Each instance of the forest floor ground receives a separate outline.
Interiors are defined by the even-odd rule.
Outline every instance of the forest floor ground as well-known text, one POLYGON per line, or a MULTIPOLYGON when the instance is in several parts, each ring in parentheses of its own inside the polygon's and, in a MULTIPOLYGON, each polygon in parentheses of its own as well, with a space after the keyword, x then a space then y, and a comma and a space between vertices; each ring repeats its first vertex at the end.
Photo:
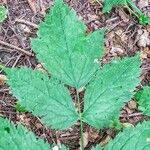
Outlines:
MULTIPOLYGON (((93 31, 97 29, 105 27, 107 30, 105 36, 105 54, 102 60, 104 64, 109 61, 114 57, 122 57, 126 55, 132 56, 133 55, 140 51, 141 53, 141 63, 142 61, 141 70, 141 85, 150 85, 150 25, 144 26, 140 25, 137 20, 133 15, 129 13, 127 9, 122 7, 116 7, 111 10, 110 13, 102 14, 102 3, 95 0, 66 0, 69 6, 75 9, 80 18, 84 20, 87 26, 87 31, 93 31), (144 41, 149 40, 149 44, 144 41)), ((0 0, 0 3, 4 3, 8 10, 8 17, 4 22, 0 24, 0 41, 2 41, 0 44, 0 63, 6 66, 10 67, 29 66, 27 67, 37 68, 41 66, 35 56, 29 56, 32 51, 30 44, 30 37, 35 37, 36 35, 37 27, 41 20, 43 20, 45 14, 50 7, 54 3, 50 0, 0 0), (16 47, 12 47, 13 44, 16 47), (24 50, 25 52, 20 51, 24 50)), ((64 131, 58 131, 52 130, 44 125, 40 122, 40 118, 34 116, 29 112, 20 112, 16 111, 15 107, 16 100, 11 94, 7 85, 0 83, 0 116, 9 118, 11 120, 16 123, 19 122, 34 132, 38 136, 43 138, 50 143, 56 143, 58 144, 63 143, 68 146, 71 150, 75 150, 79 149, 79 141, 80 137, 78 124, 64 131)), ((100 143, 103 145, 116 135, 116 131, 112 129, 103 129, 97 130, 85 124, 84 127, 84 140, 86 144, 85 149, 89 149, 95 144, 100 143)), ((134 100, 130 100, 120 111, 120 121, 123 123, 130 123, 134 125, 146 118, 138 110, 136 102, 134 100)), ((135 4, 146 14, 150 16, 150 0, 134 0, 135 4), (145 5, 145 1, 149 1, 149 5, 145 5)), ((73 88, 70 89, 72 95, 73 97, 75 92, 73 88)), ((1 76, 4 72, 0 72, 1 76)))

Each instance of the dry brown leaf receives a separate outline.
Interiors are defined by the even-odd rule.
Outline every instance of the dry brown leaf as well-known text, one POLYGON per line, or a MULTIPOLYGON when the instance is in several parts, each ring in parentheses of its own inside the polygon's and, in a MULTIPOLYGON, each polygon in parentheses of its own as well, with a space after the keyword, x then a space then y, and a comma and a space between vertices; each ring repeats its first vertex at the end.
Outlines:
POLYGON ((147 56, 150 56, 150 47, 146 47, 146 49, 145 47, 143 51, 146 55, 147 53, 147 56))
POLYGON ((142 52, 140 56, 142 60, 143 59, 150 57, 150 48, 149 47, 145 47, 142 52))
POLYGON ((130 107, 125 106, 124 108, 128 114, 131 114, 136 110, 132 109, 128 108, 130 107))
POLYGON ((147 25, 146 28, 149 33, 150 33, 150 25, 147 25))
POLYGON ((94 129, 90 128, 89 133, 89 141, 92 142, 93 142, 98 138, 99 134, 99 130, 94 129))
POLYGON ((21 32, 30 33, 31 32, 29 27, 27 25, 23 24, 18 24, 18 30, 21 32))
POLYGON ((92 4, 96 2, 97 3, 101 5, 101 3, 104 1, 102 0, 88 0, 88 2, 92 4))
POLYGON ((124 52, 124 50, 118 47, 112 47, 110 51, 114 56, 114 53, 120 55, 122 55, 124 52))
POLYGON ((35 125, 37 129, 39 129, 43 127, 41 123, 36 123, 35 125))
POLYGON ((139 8, 141 9, 145 7, 149 6, 149 0, 139 0, 138 5, 139 8))
POLYGON ((0 4, 6 4, 6 0, 0 0, 0 4))
POLYGON ((30 7, 34 13, 35 15, 38 11, 38 13, 45 15, 46 11, 48 8, 45 6, 43 1, 37 0, 27 0, 30 7))
POLYGON ((59 150, 59 147, 57 145, 53 147, 52 150, 59 150))
POLYGON ((4 85, 4 84, 7 79, 5 75, 0 74, 0 85, 4 85))
POLYGON ((122 125, 126 128, 130 127, 134 127, 135 126, 130 123, 123 123, 122 125))
MULTIPOLYGON (((83 143, 84 149, 86 147, 89 141, 88 138, 89 140, 89 136, 88 132, 84 132, 83 135, 83 143)), ((81 138, 79 143, 80 145, 80 150, 81 150, 81 138)))
POLYGON ((137 36, 138 42, 137 43, 139 47, 143 47, 144 48, 150 45, 150 41, 149 32, 146 30, 140 31, 142 30, 138 30, 138 35, 137 36))
POLYGON ((19 115, 19 119, 20 123, 21 123, 29 127, 30 125, 30 121, 31 119, 26 117, 26 115, 24 113, 19 115))
POLYGON ((129 22, 129 17, 128 16, 122 8, 121 7, 118 11, 118 13, 121 18, 125 23, 129 22))
POLYGON ((37 0, 27 0, 30 7, 34 13, 35 15, 37 12, 36 6, 37 0))
POLYGON ((104 146, 105 145, 112 139, 110 135, 108 135, 104 138, 106 139, 103 139, 100 143, 101 146, 104 146))
POLYGON ((128 107, 131 109, 136 109, 137 107, 137 103, 133 100, 132 100, 128 102, 128 107))
POLYGON ((36 64, 38 65, 34 68, 37 70, 43 72, 41 73, 46 73, 46 72, 43 67, 42 64, 36 64))

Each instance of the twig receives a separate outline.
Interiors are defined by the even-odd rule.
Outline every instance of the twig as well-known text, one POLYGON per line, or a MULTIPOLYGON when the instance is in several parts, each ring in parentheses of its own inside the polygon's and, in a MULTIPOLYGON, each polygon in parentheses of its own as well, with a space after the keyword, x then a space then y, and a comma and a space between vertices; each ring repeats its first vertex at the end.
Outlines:
POLYGON ((130 117, 139 116, 140 116, 143 114, 139 112, 140 113, 135 113, 127 115, 130 117))
POLYGON ((22 55, 20 54, 17 58, 13 65, 12 66, 13 69, 17 64, 19 60, 22 55))
POLYGON ((27 0, 27 1, 29 5, 29 6, 34 13, 35 15, 37 13, 36 8, 35 6, 36 2, 35 0, 27 0))
POLYGON ((15 22, 16 22, 28 25, 35 28, 38 28, 38 25, 29 21, 21 19, 16 19, 15 22))
POLYGON ((59 137, 59 140, 64 141, 62 140, 67 140, 70 139, 68 140, 73 139, 77 139, 79 137, 77 136, 69 136, 65 137, 59 137))
POLYGON ((128 116, 120 115, 120 117, 131 117, 140 116, 144 114, 140 112, 137 113, 130 114, 126 115, 128 116))
POLYGON ((0 44, 3 45, 10 47, 19 51, 29 56, 34 56, 32 53, 28 52, 25 50, 21 48, 15 46, 6 42, 0 40, 0 44))

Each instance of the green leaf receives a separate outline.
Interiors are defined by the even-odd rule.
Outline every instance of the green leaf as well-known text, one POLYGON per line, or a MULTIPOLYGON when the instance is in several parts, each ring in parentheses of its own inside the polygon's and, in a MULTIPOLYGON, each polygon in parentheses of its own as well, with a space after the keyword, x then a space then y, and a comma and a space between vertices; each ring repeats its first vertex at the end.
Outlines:
POLYGON ((15 106, 16 111, 21 112, 27 112, 26 108, 22 106, 21 106, 18 102, 15 106))
POLYGON ((148 122, 143 122, 142 124, 138 124, 134 129, 134 127, 130 128, 126 128, 123 132, 119 133, 114 140, 110 141, 106 146, 104 150, 132 150, 130 149, 135 150, 149 150, 150 148, 150 121, 146 121, 148 122))
POLYGON ((11 124, 7 119, 0 118, 0 150, 28 150, 26 149, 33 150, 50 150, 50 146, 49 144, 44 142, 44 140, 38 139, 36 137, 33 133, 28 131, 27 129, 20 125, 19 124, 16 128, 15 126, 12 122, 11 124))
POLYGON ((119 117, 119 112, 120 108, 124 105, 124 103, 131 99, 134 93, 133 92, 134 89, 138 84, 140 82, 138 78, 140 74, 140 60, 138 55, 134 57, 115 60, 108 64, 107 64, 100 70, 97 73, 94 80, 90 82, 86 89, 85 93, 84 102, 84 110, 82 115, 83 121, 97 128, 106 127, 110 127, 108 126, 112 124, 112 121, 117 120, 119 117))
POLYGON ((109 128, 115 128, 119 130, 123 128, 123 124, 120 122, 119 118, 117 118, 117 119, 115 118, 114 120, 111 120, 109 124, 109 128), (116 119, 116 120, 115 119, 116 119))
POLYGON ((101 145, 96 145, 94 148, 93 146, 91 150, 101 150, 103 149, 99 146, 101 145))
POLYGON ((104 12, 109 12, 112 8, 113 7, 119 5, 123 5, 123 7, 126 3, 126 0, 104 0, 103 12, 106 13, 104 12))
POLYGON ((139 105, 138 109, 139 107, 139 110, 144 111, 142 112, 146 115, 150 115, 150 87, 149 86, 145 86, 144 88, 143 86, 143 89, 138 91, 135 95, 135 97, 139 105))
POLYGON ((7 9, 2 5, 0 5, 0 23, 4 21, 6 19, 7 15, 7 9))
POLYGON ((31 43, 33 51, 35 52, 37 57, 43 64, 43 65, 51 74, 67 84, 77 88, 78 89, 86 85, 98 68, 98 64, 94 60, 99 58, 102 54, 103 46, 103 42, 104 30, 98 30, 90 34, 86 35, 86 27, 83 22, 84 21, 79 20, 74 10, 70 10, 70 8, 65 4, 64 4, 62 0, 55 0, 54 6, 51 10, 46 16, 44 22, 41 22, 37 35, 39 37, 32 39, 31 43))
POLYGON ((70 150, 64 145, 62 145, 60 150, 70 150))
POLYGON ((34 115, 38 115, 42 117, 42 121, 53 128, 57 129, 63 129, 67 128, 72 125, 77 121, 78 117, 70 95, 69 94, 68 90, 64 87, 65 86, 55 79, 49 79, 48 75, 35 70, 33 70, 29 68, 21 67, 23 68, 5 69, 6 74, 7 72, 8 83, 15 97, 19 100, 19 105, 24 106, 27 110, 32 111, 34 115))
POLYGON ((143 25, 150 24, 150 18, 147 16, 143 14, 143 16, 142 14, 139 18, 139 23, 143 25))

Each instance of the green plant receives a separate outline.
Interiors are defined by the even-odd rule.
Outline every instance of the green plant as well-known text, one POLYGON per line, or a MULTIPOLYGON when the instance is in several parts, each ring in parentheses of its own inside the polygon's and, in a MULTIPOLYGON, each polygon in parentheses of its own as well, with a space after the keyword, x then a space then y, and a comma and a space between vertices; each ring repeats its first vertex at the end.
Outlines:
POLYGON ((51 148, 49 144, 44 142, 44 140, 38 139, 37 139, 33 133, 28 131, 27 129, 20 125, 19 124, 16 128, 14 124, 10 123, 9 122, 7 119, 0 118, 0 150, 28 150, 26 149, 35 150, 50 150, 50 148, 51 148))
POLYGON ((139 106, 140 107, 138 107, 140 111, 141 111, 146 115, 150 115, 150 86, 145 86, 135 94, 135 98, 139 106))
MULTIPOLYGON (((51 150, 52 148, 52 144, 51 147, 48 143, 41 139, 37 139, 37 137, 31 132, 26 129, 26 128, 19 124, 16 126, 12 123, 10 123, 7 119, 1 118, 0 119, 0 150, 28 150, 26 149, 33 150, 51 150)), ((61 150, 68 150, 63 144, 60 149, 61 150)))
POLYGON ((113 6, 115 6, 119 5, 124 6, 133 14, 138 18, 140 24, 144 25, 149 24, 150 24, 150 18, 143 13, 132 1, 133 0, 104 0, 104 3, 103 12, 107 12, 111 10, 113 6))
POLYGON ((0 5, 0 23, 4 21, 7 17, 7 9, 2 5, 0 5))
MULTIPOLYGON (((17 125, 17 128, 14 124, 10 124, 8 120, 6 119, 0 118, 0 135, 1 133, 0 140, 0 149, 5 150, 11 150, 9 149, 18 150, 24 150, 28 149, 33 150, 37 149, 38 150, 48 150, 52 149, 52 146, 51 146, 43 141, 44 140, 37 139, 33 133, 28 131, 27 129, 20 125, 17 125)), ((150 121, 148 121, 138 125, 137 126, 136 128, 130 127, 131 128, 126 128, 123 132, 119 133, 115 139, 111 141, 105 146, 104 150, 121 150, 119 149, 126 150, 131 148, 131 147, 136 150, 141 150, 141 149, 145 150, 149 150, 150 146, 150 136, 149 138, 150 132, 150 121)), ((98 144, 95 148, 93 146, 92 150, 102 150, 102 146, 101 148, 98 144)), ((67 150, 67 148, 63 145, 62 144, 61 150, 67 150)))
POLYGON ((22 106, 21 106, 18 102, 15 106, 16 111, 21 112, 27 112, 26 108, 22 106))
POLYGON ((103 149, 99 146, 101 145, 96 145, 96 146, 91 149, 94 150, 100 150, 103 149))
POLYGON ((124 106, 124 103, 131 99, 134 94, 135 87, 139 84, 140 66, 140 60, 138 55, 133 57, 127 57, 122 59, 118 58, 103 66, 99 62, 99 56, 101 59, 103 52, 103 40, 104 30, 98 30, 92 33, 86 34, 86 27, 82 21, 78 19, 74 11, 69 8, 62 0, 56 0, 53 7, 45 18, 44 22, 40 23, 37 34, 38 38, 32 39, 31 44, 33 49, 38 59, 42 64, 46 71, 42 72, 25 67, 8 69, 10 68, 3 68, 7 75, 8 80, 7 82, 14 96, 18 99, 18 103, 34 114, 40 116, 43 123, 55 129, 66 129, 75 124, 78 120, 80 123, 82 150, 83 150, 83 124, 84 122, 96 128, 109 127, 120 127, 118 119, 119 117, 120 108, 124 106), (76 100, 73 102, 68 89, 67 86, 73 86, 76 90, 76 100), (85 89, 84 100, 84 106, 81 105, 81 99, 79 95, 81 89, 85 89))
MULTIPOLYGON (((135 128, 133 127, 127 128, 122 132, 119 133, 114 140, 110 141, 105 147, 104 150, 135 150, 149 150, 150 148, 150 121, 146 121, 141 124, 138 124, 135 128)), ((96 147, 91 150, 102 150, 103 148, 98 145, 96 147)))

